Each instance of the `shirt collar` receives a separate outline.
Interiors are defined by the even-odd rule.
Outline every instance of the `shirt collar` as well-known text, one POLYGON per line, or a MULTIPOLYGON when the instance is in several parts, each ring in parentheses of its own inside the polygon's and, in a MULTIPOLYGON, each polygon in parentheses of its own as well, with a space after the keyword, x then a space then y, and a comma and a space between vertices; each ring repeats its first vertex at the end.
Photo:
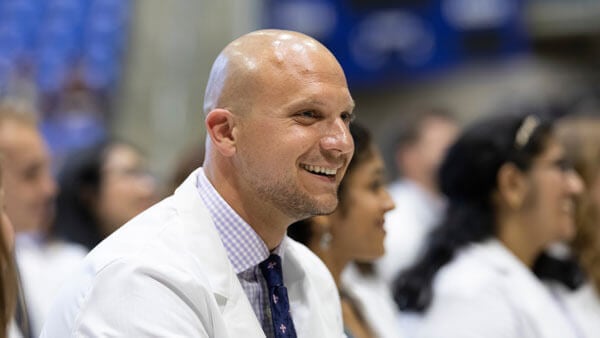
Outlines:
MULTIPOLYGON (((270 255, 268 248, 264 242, 249 224, 243 220, 241 216, 226 202, 210 182, 201 168, 198 172, 197 189, 203 202, 206 205, 225 248, 229 259, 233 266, 235 272, 238 274, 256 266, 270 255)), ((278 247, 273 250, 273 253, 277 254, 283 258, 283 253, 287 244, 287 235, 278 247)))

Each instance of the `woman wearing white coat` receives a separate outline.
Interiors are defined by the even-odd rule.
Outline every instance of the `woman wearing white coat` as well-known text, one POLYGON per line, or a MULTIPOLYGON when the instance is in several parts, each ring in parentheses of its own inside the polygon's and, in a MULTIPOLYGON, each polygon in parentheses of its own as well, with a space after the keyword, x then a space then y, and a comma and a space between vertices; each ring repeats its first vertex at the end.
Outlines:
POLYGON ((340 294, 344 329, 348 338, 401 338, 395 318, 397 311, 392 301, 387 288, 383 284, 378 288, 368 284, 377 280, 362 276, 356 269, 352 262, 371 262, 384 254, 384 215, 395 207, 394 203, 385 187, 385 171, 383 159, 368 130, 357 123, 353 123, 350 128, 355 147, 355 152, 338 190, 339 204, 335 211, 328 215, 320 215, 294 223, 288 228, 288 235, 306 245, 321 258, 333 276, 340 294))
POLYGON ((574 235, 574 197, 582 190, 581 181, 565 160, 564 149, 555 137, 551 125, 532 115, 526 116, 502 115, 481 120, 467 129, 450 149, 440 169, 439 182, 441 190, 448 198, 448 208, 440 226, 431 234, 429 246, 418 261, 395 281, 394 296, 401 310, 418 312, 410 337, 511 338, 577 338, 579 330, 562 309, 559 304, 531 270, 537 257, 553 242, 570 238, 574 235))

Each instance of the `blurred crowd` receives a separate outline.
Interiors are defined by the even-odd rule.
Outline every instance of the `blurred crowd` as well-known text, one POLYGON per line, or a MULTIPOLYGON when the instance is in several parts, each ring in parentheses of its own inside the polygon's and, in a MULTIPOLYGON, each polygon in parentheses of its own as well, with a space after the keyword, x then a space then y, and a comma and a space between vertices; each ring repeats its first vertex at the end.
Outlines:
MULTIPOLYGON (((596 112, 556 114, 536 109, 497 113, 462 123, 450 112, 435 107, 399 115, 392 142, 395 168, 385 168, 383 155, 365 127, 354 123, 351 128, 356 151, 340 189, 340 204, 334 214, 312 218, 290 225, 289 236, 308 246, 327 264, 339 289, 347 335, 354 337, 439 337, 458 329, 456 336, 486 336, 491 327, 501 337, 524 337, 532 330, 541 337, 582 337, 593 337, 600 329, 599 213, 600 207, 600 115, 596 112)), ((56 174, 52 172, 52 160, 31 104, 6 99, 0 106, 0 124, 2 231, 2 320, 13 336, 35 337, 40 333, 47 311, 60 286, 88 252, 118 228, 176 188, 190 172, 202 165, 204 148, 197 145, 182 154, 180 163, 173 165, 173 178, 161 188, 145 163, 144 153, 130 142, 119 140, 104 141, 68 154, 56 174)))
MULTIPOLYGON (((333 213, 311 217, 291 224, 286 235, 314 252, 329 270, 339 294, 344 332, 348 338, 531 337, 591 338, 600 337, 600 105, 594 95, 585 95, 566 102, 541 97, 529 102, 503 102, 501 107, 469 117, 443 106, 424 106, 418 109, 397 108, 380 142, 362 120, 349 124, 355 152, 338 190, 339 203, 333 213)), ((199 142, 179 153, 167 178, 156 177, 144 151, 135 141, 110 136, 104 120, 111 116, 105 96, 114 74, 105 79, 90 53, 91 63, 66 75, 63 84, 40 97, 8 95, 24 89, 1 86, 0 119, 0 337, 39 337, 60 288, 95 247, 145 210, 174 193, 186 178, 204 163, 205 145, 199 142)))

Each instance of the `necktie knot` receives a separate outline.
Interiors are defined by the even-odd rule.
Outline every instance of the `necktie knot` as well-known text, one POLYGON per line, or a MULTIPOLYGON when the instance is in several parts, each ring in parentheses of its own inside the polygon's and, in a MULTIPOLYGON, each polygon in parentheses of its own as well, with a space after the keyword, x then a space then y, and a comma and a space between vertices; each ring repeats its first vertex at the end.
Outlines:
POLYGON ((275 254, 271 254, 267 259, 259 264, 260 269, 267 282, 267 286, 270 288, 279 286, 283 286, 283 276, 281 264, 281 257, 275 254))

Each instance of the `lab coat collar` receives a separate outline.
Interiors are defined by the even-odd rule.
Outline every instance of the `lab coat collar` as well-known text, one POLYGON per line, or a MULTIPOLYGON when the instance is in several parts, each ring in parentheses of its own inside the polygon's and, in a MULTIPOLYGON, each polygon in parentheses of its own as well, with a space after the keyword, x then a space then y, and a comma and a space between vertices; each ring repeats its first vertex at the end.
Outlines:
POLYGON ((175 207, 185 227, 193 230, 189 235, 194 236, 193 247, 189 249, 197 257, 196 261, 203 276, 207 278, 215 299, 227 324, 227 329, 230 336, 235 337, 243 335, 247 338, 265 337, 264 332, 240 283, 212 220, 211 215, 200 197, 196 188, 197 169, 176 189, 173 197, 175 207))
POLYGON ((186 227, 198 229, 194 232, 200 234, 199 238, 195 238, 193 252, 195 252, 198 258, 197 262, 206 274, 214 293, 226 298, 230 298, 233 284, 237 281, 236 275, 231 264, 228 259, 226 251, 221 241, 208 210, 202 201, 196 189, 197 171, 194 171, 176 190, 173 197, 175 207, 186 227))
MULTIPOLYGON (((195 236, 191 250, 196 255, 199 268, 207 278, 215 298, 230 325, 228 329, 230 333, 243 332, 247 338, 255 336, 249 334, 253 332, 260 336, 264 334, 257 318, 249 319, 247 313, 253 313, 252 307, 243 290, 212 220, 209 212, 199 195, 196 187, 197 171, 194 171, 176 190, 173 197, 176 210, 186 227, 194 230, 191 235, 195 236)), ((284 262, 283 267, 284 281, 291 299, 299 299, 302 303, 307 301, 303 296, 305 289, 304 283, 305 273, 298 256, 293 253, 295 249, 288 238, 285 238, 280 248, 284 262)), ((310 326, 320 325, 316 323, 310 326)))

